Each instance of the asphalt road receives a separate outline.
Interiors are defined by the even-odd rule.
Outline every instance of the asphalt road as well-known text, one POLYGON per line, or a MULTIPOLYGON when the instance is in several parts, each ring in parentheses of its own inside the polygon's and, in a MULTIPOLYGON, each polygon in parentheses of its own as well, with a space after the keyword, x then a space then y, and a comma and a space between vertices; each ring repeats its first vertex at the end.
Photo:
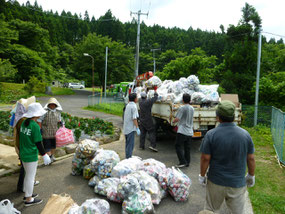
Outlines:
MULTIPOLYGON (((34 192, 39 194, 44 201, 42 204, 30 207, 24 207, 22 200, 23 194, 16 192, 16 187, 18 174, 11 175, 0 179, 0 201, 7 198, 13 202, 16 208, 24 214, 39 214, 47 202, 51 194, 59 194, 66 193, 70 195, 76 203, 81 204, 87 199, 94 198, 104 198, 94 193, 93 189, 88 186, 88 181, 81 176, 71 176, 71 163, 72 157, 64 160, 55 162, 51 166, 47 166, 38 168, 36 179, 40 181, 40 185, 34 188, 34 192)), ((155 206, 155 210, 157 214, 177 213, 181 214, 188 213, 197 213, 203 209, 205 197, 205 189, 198 184, 199 165, 200 157, 199 148, 201 140, 193 140, 191 148, 191 162, 190 167, 181 170, 191 178, 192 182, 189 199, 187 202, 176 202, 169 196, 162 200, 160 204, 155 206)), ((78 91, 76 95, 66 96, 58 96, 57 98, 63 108, 64 112, 68 112, 74 115, 82 117, 90 117, 97 116, 113 122, 117 126, 122 127, 122 122, 120 117, 110 115, 106 114, 87 111, 80 109, 84 106, 87 106, 87 96, 91 93, 84 91, 78 91)), ((159 151, 157 154, 149 150, 138 150, 139 139, 136 138, 134 151, 133 155, 137 155, 145 159, 150 158, 154 158, 166 164, 166 166, 170 167, 176 164, 178 160, 174 148, 174 139, 169 136, 163 135, 158 138, 157 147, 159 151)), ((104 145, 103 148, 115 150, 119 154, 121 158, 124 158, 124 140, 104 145)), ((111 208, 111 214, 117 214, 121 213, 121 204, 110 202, 111 208)), ((40 103, 45 104, 48 98, 40 98, 40 103)), ((221 213, 228 213, 225 208, 221 213)), ((147 141, 146 149, 149 144, 147 141)))

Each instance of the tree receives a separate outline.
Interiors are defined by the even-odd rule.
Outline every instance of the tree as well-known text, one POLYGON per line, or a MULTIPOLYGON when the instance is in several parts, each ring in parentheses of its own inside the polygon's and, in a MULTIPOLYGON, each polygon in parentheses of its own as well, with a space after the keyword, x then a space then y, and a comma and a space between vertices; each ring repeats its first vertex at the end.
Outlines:
POLYGON ((13 65, 8 61, 10 60, 0 59, 0 82, 13 82, 16 74, 17 72, 17 71, 13 65))
POLYGON ((9 28, 9 24, 8 23, 4 21, 4 17, 0 15, 0 54, 7 48, 12 41, 17 41, 18 39, 18 32, 9 28))
POLYGON ((242 18, 237 26, 231 25, 230 26, 227 31, 227 38, 226 51, 224 55, 224 70, 219 73, 217 80, 225 90, 229 93, 237 93, 242 103, 246 103, 249 104, 253 103, 254 97, 254 93, 251 91, 253 83, 255 80, 256 70, 257 48, 257 35, 258 31, 261 26, 261 20, 258 14, 253 7, 246 3, 244 8, 242 10, 243 13, 242 18))
MULTIPOLYGON (((284 112, 285 110, 285 72, 283 71, 284 72, 271 73, 265 76, 260 79, 260 86, 259 90, 260 104, 263 105, 274 106, 278 108, 281 108, 284 112)), ((253 90, 254 92, 255 90, 255 85, 254 83, 253 90)))
POLYGON ((204 51, 199 48, 195 48, 197 49, 192 50, 192 54, 189 55, 181 58, 177 58, 176 60, 173 60, 165 66, 162 72, 158 72, 158 74, 164 81, 164 79, 168 79, 177 80, 182 77, 187 77, 190 75, 197 75, 199 78, 201 83, 205 84, 207 83, 211 83, 214 81, 216 61, 218 59, 214 56, 212 56, 208 57, 205 53, 204 51))
POLYGON ((78 43, 75 48, 75 64, 74 62, 75 78, 83 80, 89 85, 91 85, 92 79, 91 61, 90 57, 84 57, 83 54, 87 53, 93 57, 94 57, 94 65, 95 75, 98 75, 98 82, 94 83, 98 85, 104 86, 105 68, 105 48, 109 46, 108 63, 108 81, 111 83, 131 80, 133 69, 134 62, 133 55, 131 49, 124 47, 126 46, 119 42, 114 42, 107 37, 95 34, 89 34, 88 36, 83 38, 82 42, 78 43))

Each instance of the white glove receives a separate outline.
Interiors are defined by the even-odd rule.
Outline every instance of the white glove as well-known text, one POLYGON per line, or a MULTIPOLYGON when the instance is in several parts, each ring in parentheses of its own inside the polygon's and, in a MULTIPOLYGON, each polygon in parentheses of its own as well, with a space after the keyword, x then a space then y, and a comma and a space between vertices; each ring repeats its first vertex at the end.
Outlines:
POLYGON ((251 176, 251 175, 247 173, 246 178, 245 176, 247 186, 249 187, 253 187, 255 184, 255 176, 251 176))
POLYGON ((45 154, 43 157, 42 155, 43 159, 45 165, 49 165, 51 162, 51 160, 48 154, 45 154))
POLYGON ((198 177, 199 182, 202 186, 206 186, 207 181, 207 177, 205 176, 201 176, 199 173, 199 179, 198 177))
POLYGON ((138 137, 141 133, 139 128, 138 127, 136 130, 138 137))

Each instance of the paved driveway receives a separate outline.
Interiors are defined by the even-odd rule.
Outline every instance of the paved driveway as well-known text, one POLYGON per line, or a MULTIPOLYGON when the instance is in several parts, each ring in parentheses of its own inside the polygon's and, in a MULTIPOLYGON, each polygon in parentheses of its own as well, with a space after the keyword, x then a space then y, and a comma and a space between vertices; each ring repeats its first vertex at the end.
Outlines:
MULTIPOLYGON (((71 170, 71 158, 56 162, 49 166, 39 168, 37 172, 37 179, 41 182, 39 186, 35 187, 34 192, 39 194, 44 200, 44 203, 36 206, 25 208, 22 201, 23 194, 16 193, 17 174, 0 179, 0 200, 7 198, 12 201, 17 209, 21 210, 23 214, 39 214, 43 208, 52 193, 60 194, 61 193, 67 193, 79 204, 90 198, 104 198, 94 193, 92 188, 87 185, 88 181, 81 176, 73 176, 70 174, 71 170)), ((193 140, 191 150, 191 162, 190 167, 182 170, 185 173, 192 179, 192 185, 190 189, 190 196, 188 201, 183 203, 176 202, 169 196, 158 205, 155 206, 156 213, 160 214, 173 213, 198 213, 203 207, 205 196, 205 189, 199 185, 197 179, 199 172, 199 165, 200 157, 199 148, 201 140, 193 140)), ((117 126, 122 127, 122 121, 120 117, 102 113, 86 111, 81 109, 83 106, 87 106, 87 97, 91 92, 79 91, 76 95, 66 96, 58 96, 57 98, 63 108, 64 112, 68 112, 74 115, 82 117, 91 117, 96 116, 111 121, 117 126)), ((158 140, 158 153, 151 152, 147 149, 143 151, 138 150, 138 138, 136 138, 135 144, 134 155, 140 156, 144 159, 150 158, 154 158, 166 164, 166 166, 171 167, 177 163, 177 159, 174 147, 174 139, 168 136, 162 135, 158 140)), ((102 146, 106 149, 110 149, 114 150, 119 154, 121 158, 124 158, 124 140, 122 137, 121 140, 113 143, 102 146)), ((112 214, 117 214, 121 213, 121 204, 110 202, 112 214)), ((45 104, 48 98, 40 98, 40 103, 45 104)), ((226 208, 224 207, 221 213, 223 214, 228 213, 226 208)))

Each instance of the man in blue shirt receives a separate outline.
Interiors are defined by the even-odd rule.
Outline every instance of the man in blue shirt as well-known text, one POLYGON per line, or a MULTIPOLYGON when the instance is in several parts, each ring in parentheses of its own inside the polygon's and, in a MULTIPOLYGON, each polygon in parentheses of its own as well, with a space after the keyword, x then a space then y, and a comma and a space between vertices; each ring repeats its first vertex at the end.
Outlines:
POLYGON ((206 200, 205 209, 214 212, 218 212, 224 200, 233 214, 240 214, 244 213, 246 185, 251 188, 255 183, 255 178, 254 174, 255 168, 254 149, 254 145, 250 135, 247 131, 239 127, 233 122, 235 117, 235 105, 230 101, 221 101, 218 105, 216 111, 217 121, 220 122, 219 126, 207 132, 201 145, 200 151, 202 152, 201 157, 199 181, 201 185, 206 185, 206 200), (246 165, 248 168, 248 173, 245 177, 246 169, 246 165), (206 183, 206 174, 208 168, 207 178, 208 178, 206 183))

